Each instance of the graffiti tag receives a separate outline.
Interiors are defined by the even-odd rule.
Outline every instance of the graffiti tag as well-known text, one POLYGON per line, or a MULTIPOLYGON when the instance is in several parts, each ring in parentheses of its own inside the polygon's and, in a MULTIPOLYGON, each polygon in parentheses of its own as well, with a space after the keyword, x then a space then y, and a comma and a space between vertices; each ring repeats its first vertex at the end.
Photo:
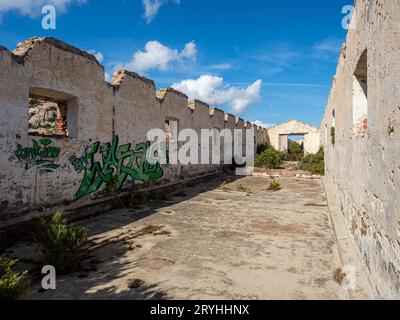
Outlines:
POLYGON ((69 160, 78 174, 84 171, 84 175, 78 191, 76 192, 75 197, 79 199, 97 191, 104 184, 113 184, 114 191, 121 189, 128 176, 133 180, 146 182, 163 177, 164 173, 159 163, 151 164, 146 160, 147 151, 151 146, 150 142, 138 143, 133 151, 130 144, 119 145, 119 138, 117 135, 110 143, 102 144, 99 142, 94 143, 85 150, 85 154, 79 158, 75 156, 71 156, 69 160), (95 158, 96 154, 100 156, 101 160, 97 162, 95 158))
POLYGON ((72 164, 74 168, 77 173, 82 173, 89 164, 88 160, 85 157, 85 156, 78 158, 75 156, 71 156, 69 159, 70 163, 72 164))
POLYGON ((52 172, 60 167, 62 165, 55 163, 60 154, 60 148, 51 146, 52 140, 47 138, 39 140, 41 141, 32 140, 32 147, 22 147, 22 145, 18 144, 14 154, 17 157, 19 161, 25 163, 25 170, 28 170, 34 167, 38 167, 41 172, 45 173, 52 172))

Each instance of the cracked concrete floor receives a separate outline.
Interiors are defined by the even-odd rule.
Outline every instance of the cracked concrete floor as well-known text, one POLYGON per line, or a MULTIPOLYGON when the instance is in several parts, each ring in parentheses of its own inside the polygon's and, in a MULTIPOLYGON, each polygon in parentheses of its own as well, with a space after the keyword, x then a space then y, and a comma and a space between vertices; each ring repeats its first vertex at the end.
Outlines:
POLYGON ((58 277, 56 291, 40 292, 38 286, 33 287, 28 298, 33 299, 340 299, 345 298, 345 293, 333 279, 333 272, 341 265, 324 193, 319 179, 302 179, 291 177, 278 179, 282 186, 282 190, 275 192, 268 191, 269 177, 258 176, 229 181, 223 184, 218 180, 186 189, 182 193, 169 197, 167 201, 137 210, 129 209, 116 210, 82 222, 90 231, 93 250, 92 257, 84 270, 65 277, 58 277))

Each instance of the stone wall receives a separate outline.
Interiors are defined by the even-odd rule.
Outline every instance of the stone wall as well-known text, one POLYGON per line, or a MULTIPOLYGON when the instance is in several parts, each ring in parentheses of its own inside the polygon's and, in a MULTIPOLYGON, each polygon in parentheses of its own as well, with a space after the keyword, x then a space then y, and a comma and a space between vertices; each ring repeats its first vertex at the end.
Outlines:
MULTIPOLYGON (((143 160, 147 148, 146 135, 150 129, 165 129, 165 120, 177 120, 179 129, 193 128, 200 135, 200 129, 246 129, 246 123, 217 109, 210 109, 208 105, 199 101, 189 101, 187 96, 172 89, 155 90, 154 82, 124 70, 115 73, 111 83, 104 81, 104 70, 94 56, 52 38, 33 38, 22 43, 12 52, 0 46, 0 106, 1 110, 0 125, 0 226, 29 219, 34 215, 58 208, 76 208, 92 204, 106 195, 108 186, 123 190, 131 190, 138 181, 161 184, 199 176, 220 170, 220 165, 150 165, 143 160), (40 136, 37 131, 35 135, 28 134, 29 124, 29 100, 30 96, 46 97, 51 101, 60 101, 66 105, 67 129, 68 135, 40 136)), ((266 130, 256 127, 255 136, 256 144, 264 144, 267 140, 266 130)))
POLYGON ((391 0, 358 0, 356 3, 355 28, 348 31, 346 45, 343 46, 326 109, 322 121, 320 131, 326 154, 326 189, 331 191, 336 205, 340 208, 369 273, 371 282, 380 298, 400 299, 400 69, 400 2, 391 0))
POLYGON ((288 151, 289 141, 289 135, 304 135, 304 150, 305 154, 313 154, 317 153, 321 145, 320 141, 320 137, 319 130, 311 126, 295 120, 293 120, 273 127, 267 130, 268 135, 270 140, 270 144, 276 149, 283 152, 288 151))

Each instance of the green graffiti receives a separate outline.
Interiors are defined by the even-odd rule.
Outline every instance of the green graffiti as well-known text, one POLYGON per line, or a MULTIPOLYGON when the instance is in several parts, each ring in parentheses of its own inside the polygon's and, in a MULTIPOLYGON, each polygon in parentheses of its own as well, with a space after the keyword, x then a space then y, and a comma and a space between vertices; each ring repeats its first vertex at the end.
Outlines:
POLYGON ((83 172, 85 169, 89 164, 85 156, 78 158, 75 156, 71 156, 69 159, 70 163, 72 164, 76 172, 79 173, 83 172))
POLYGON ((84 154, 80 159, 73 155, 69 160, 79 174, 84 171, 84 176, 78 191, 74 195, 79 199, 99 190, 103 183, 108 184, 113 184, 115 190, 121 189, 124 183, 129 176, 131 179, 145 182, 163 177, 164 173, 159 163, 155 164, 151 164, 146 161, 146 157, 147 151, 151 146, 150 142, 146 142, 137 144, 135 150, 131 150, 131 144, 127 144, 119 146, 119 139, 117 135, 111 143, 101 144, 98 142, 93 144, 86 149, 84 154), (101 158, 101 162, 95 160, 95 154, 99 154, 101 158))
POLYGON ((32 147, 23 147, 18 143, 17 148, 14 152, 19 161, 25 163, 25 171, 37 166, 42 173, 52 172, 60 167, 56 162, 60 154, 60 148, 50 146, 53 140, 47 138, 41 139, 38 143, 36 140, 32 140, 32 147))

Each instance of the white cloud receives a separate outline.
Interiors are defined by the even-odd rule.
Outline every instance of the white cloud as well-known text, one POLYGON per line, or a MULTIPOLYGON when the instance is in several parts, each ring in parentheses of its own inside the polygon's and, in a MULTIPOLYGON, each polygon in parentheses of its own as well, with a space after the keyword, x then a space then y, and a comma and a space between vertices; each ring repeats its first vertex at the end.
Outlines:
POLYGON ((224 84, 224 79, 220 77, 208 75, 203 75, 196 79, 189 79, 172 85, 173 88, 186 94, 192 99, 199 99, 211 105, 219 105, 228 104, 234 113, 241 114, 252 104, 258 101, 261 97, 260 92, 262 81, 258 80, 253 83, 246 88, 239 88, 227 85, 224 84))
POLYGON ((180 53, 179 58, 184 58, 195 59, 197 55, 197 50, 196 45, 194 41, 190 41, 192 42, 187 43, 184 48, 182 52, 180 53))
MULTIPOLYGON (((93 50, 88 50, 88 54, 89 53, 95 56, 99 63, 103 63, 104 59, 104 56, 102 52, 91 49, 93 50)), ((112 77, 109 72, 105 71, 104 75, 105 79, 105 81, 110 82, 111 82, 112 78, 112 77)))
POLYGON ((13 10, 18 12, 23 15, 26 15, 31 17, 35 17, 41 14, 42 7, 46 5, 52 5, 56 7, 59 12, 64 12, 67 10, 67 6, 73 3, 83 4, 88 0, 0 0, 0 15, 6 12, 13 10))
POLYGON ((263 122, 259 120, 252 122, 256 125, 266 129, 270 128, 276 125, 274 124, 268 124, 263 122))
POLYGON ((271 43, 266 47, 261 50, 257 53, 248 55, 249 57, 265 64, 272 65, 278 67, 276 71, 283 71, 281 70, 293 67, 293 64, 298 61, 302 57, 302 53, 296 46, 291 43, 287 42, 282 42, 280 43, 271 43))
POLYGON ((191 60, 195 60, 197 55, 197 50, 196 45, 194 41, 187 43, 182 51, 178 51, 177 49, 172 49, 164 45, 157 41, 149 41, 145 46, 144 51, 139 51, 134 54, 132 61, 126 64, 122 65, 122 67, 128 70, 137 72, 142 73, 154 69, 158 69, 164 71, 168 70, 172 63, 177 62, 181 62, 188 59, 191 60))
POLYGON ((339 53, 343 42, 341 39, 331 37, 326 39, 325 39, 320 42, 316 43, 313 45, 313 49, 320 52, 324 52, 339 53))
POLYGON ((233 66, 231 64, 227 63, 223 63, 219 64, 211 65, 209 68, 213 70, 228 70, 233 68, 233 66))
MULTIPOLYGON (((145 17, 147 23, 151 23, 155 18, 159 12, 160 8, 168 2, 168 0, 142 0, 142 4, 145 12, 144 13, 144 19, 145 17)), ((180 4, 180 0, 172 0, 172 2, 176 4, 180 4)))
POLYGON ((99 52, 95 50, 90 50, 87 52, 95 56, 96 58, 99 62, 100 63, 102 63, 104 59, 104 57, 102 53, 103 52, 99 52))
POLYGON ((313 50, 313 59, 328 60, 332 60, 336 61, 340 51, 343 41, 340 39, 332 37, 330 37, 314 44, 312 48, 313 50))

